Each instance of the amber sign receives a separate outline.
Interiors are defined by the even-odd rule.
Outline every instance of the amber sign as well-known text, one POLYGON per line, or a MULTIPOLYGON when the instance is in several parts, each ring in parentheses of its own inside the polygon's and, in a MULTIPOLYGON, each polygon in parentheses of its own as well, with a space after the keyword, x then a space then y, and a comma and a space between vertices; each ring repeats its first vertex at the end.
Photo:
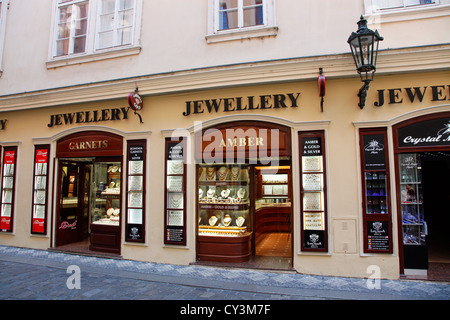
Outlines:
POLYGON ((230 163, 255 160, 270 159, 270 160, 277 159, 282 156, 290 156, 290 135, 289 130, 281 126, 266 124, 261 127, 259 123, 253 122, 233 125, 231 126, 223 126, 204 130, 196 135, 196 158, 201 159, 206 163, 230 163))

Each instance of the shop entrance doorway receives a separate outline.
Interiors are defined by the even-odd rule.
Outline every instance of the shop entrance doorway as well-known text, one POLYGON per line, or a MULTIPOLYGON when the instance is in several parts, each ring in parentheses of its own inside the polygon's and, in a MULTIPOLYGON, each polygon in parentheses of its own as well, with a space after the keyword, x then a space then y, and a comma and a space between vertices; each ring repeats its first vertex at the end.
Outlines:
POLYGON ((399 155, 401 194, 402 222, 403 228, 403 253, 405 274, 425 277, 430 280, 450 281, 450 235, 447 228, 450 222, 450 208, 448 204, 450 200, 450 193, 447 183, 450 178, 450 152, 435 152, 408 153, 399 155))
POLYGON ((113 158, 74 158, 72 159, 60 159, 58 171, 58 200, 56 220, 56 232, 55 245, 57 249, 81 253, 102 252, 120 254, 120 222, 121 194, 121 160, 113 158))
POLYGON ((228 165, 224 164, 210 165, 199 165, 198 236, 198 250, 197 259, 199 263, 227 266, 266 269, 275 269, 288 270, 292 268, 292 241, 291 170, 290 161, 286 160, 284 165, 274 166, 248 165, 228 165))

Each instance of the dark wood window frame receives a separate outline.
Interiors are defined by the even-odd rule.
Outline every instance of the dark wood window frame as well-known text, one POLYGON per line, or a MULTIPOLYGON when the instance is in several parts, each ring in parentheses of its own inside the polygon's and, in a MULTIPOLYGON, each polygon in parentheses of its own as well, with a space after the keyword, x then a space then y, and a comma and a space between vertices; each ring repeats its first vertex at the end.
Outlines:
POLYGON ((187 214, 186 180, 186 172, 187 168, 186 163, 186 138, 182 137, 178 139, 172 138, 165 138, 165 151, 164 192, 164 244, 169 245, 186 246, 187 242, 186 224, 187 214), (182 173, 171 171, 169 169, 169 161, 174 160, 182 160, 182 173), (173 200, 172 196, 177 194, 182 194, 182 207, 170 207, 168 202, 173 200), (178 214, 181 214, 182 224, 180 225, 171 225, 168 217, 169 213, 179 213, 174 215, 174 219, 179 219, 178 214), (174 155, 172 152, 174 147, 181 147, 182 154, 174 155), (175 178, 171 181, 181 180, 181 184, 179 187, 176 182, 175 185, 169 184, 169 178, 175 178))
MULTIPOLYGON (((48 200, 50 159, 50 145, 35 145, 33 176, 32 196, 31 223, 31 234, 47 235, 47 220, 48 200), (36 217, 38 209, 36 208, 43 208, 44 217, 36 217), (43 224, 43 227, 39 226, 43 224)), ((42 210, 40 210, 39 214, 42 214, 42 210)))
MULTIPOLYGON (((327 194, 327 172, 326 168, 327 158, 325 144, 325 132, 321 130, 317 131, 302 131, 298 133, 299 141, 300 176, 300 205, 301 219, 300 223, 301 227, 301 251, 306 252, 328 252, 328 217, 327 194), (308 157, 310 155, 304 155, 304 148, 306 145, 306 141, 312 141, 319 138, 320 154, 316 154, 322 157, 318 170, 304 170, 306 169, 303 164, 304 157, 308 157), (307 231, 305 223, 305 213, 318 214, 323 214, 320 219, 323 230, 311 229, 307 231), (311 175, 313 174, 321 176, 321 189, 315 190, 305 189, 304 182, 303 184, 304 175, 311 175), (305 203, 304 198, 306 194, 312 194, 315 193, 321 193, 319 201, 321 201, 319 210, 305 209, 305 203)), ((315 153, 311 153, 311 157, 315 155, 315 153)))
POLYGON ((2 171, 0 203, 1 206, 0 211, 0 215, 1 223, 0 232, 12 233, 14 224, 15 204, 15 194, 17 166, 18 148, 17 146, 11 146, 9 147, 4 147, 3 152, 2 171), (10 216, 7 223, 2 220, 8 216, 3 216, 4 204, 10 205, 10 216), (10 202, 5 202, 4 195, 5 188, 11 190, 11 197, 10 202), (5 178, 12 178, 12 186, 6 185, 5 187, 5 178), (7 160, 6 155, 7 152, 13 152, 13 159, 7 160), (8 166, 8 171, 6 168, 6 164, 13 164, 13 167, 8 166), (6 224, 10 227, 4 228, 6 224))
POLYGON ((131 140, 127 141, 126 183, 126 199, 125 203, 126 213, 126 228, 125 226, 126 234, 126 242, 145 243, 146 225, 146 167, 147 141, 144 139, 141 140, 131 140), (130 221, 130 210, 141 210, 141 224, 130 221), (134 206, 130 200, 130 192, 141 193, 141 206, 134 206), (142 184, 139 190, 134 190, 130 183, 130 179, 133 179, 134 177, 142 179, 142 184), (136 162, 136 169, 132 164, 136 161, 142 162, 140 165, 136 162))
POLYGON ((393 244, 392 223, 390 179, 389 154, 389 150, 387 134, 387 128, 367 128, 359 130, 361 169, 362 211, 363 235, 363 249, 364 253, 382 253, 393 254, 393 244), (373 142, 371 148, 379 149, 378 153, 381 158, 369 160, 369 156, 370 150, 365 142, 365 138, 369 139, 373 137, 383 137, 383 150, 373 142), (374 189, 383 190, 382 182, 384 178, 384 195, 383 197, 380 190, 376 195, 374 189), (370 210, 369 206, 380 209, 370 210), (382 204, 384 209, 380 208, 382 204))

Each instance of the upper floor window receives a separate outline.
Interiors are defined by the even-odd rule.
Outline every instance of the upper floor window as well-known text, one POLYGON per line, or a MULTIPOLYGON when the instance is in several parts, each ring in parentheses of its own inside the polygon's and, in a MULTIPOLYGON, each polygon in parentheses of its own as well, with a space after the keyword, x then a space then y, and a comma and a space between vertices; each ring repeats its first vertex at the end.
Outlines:
POLYGON ((99 49, 132 44, 133 37, 133 33, 135 5, 135 0, 101 0, 98 23, 98 39, 97 48, 99 49))
POLYGON ((87 33, 88 21, 89 1, 59 0, 58 7, 58 18, 56 42, 56 49, 55 56, 59 56, 85 52, 86 48, 87 33))
POLYGON ((5 36, 6 28, 6 17, 8 9, 9 1, 7 0, 0 0, 0 77, 2 74, 2 69, 3 71, 2 64, 3 48, 5 36))
POLYGON ((277 32, 277 28, 275 22, 275 0, 209 0, 209 21, 208 34, 205 38, 210 42, 216 42, 255 37, 274 36, 277 32))
POLYGON ((431 4, 435 4, 439 1, 435 0, 371 0, 374 11, 379 10, 393 9, 404 8, 423 5, 431 4))
POLYGON ((54 27, 54 34, 50 59, 47 63, 47 67, 57 67, 71 63, 60 64, 61 59, 66 60, 74 60, 74 63, 83 63, 83 56, 90 55, 86 61, 92 61, 92 55, 98 54, 98 59, 106 59, 123 55, 135 54, 140 51, 139 42, 140 19, 137 18, 142 10, 142 0, 55 0, 57 8, 55 12, 54 27))
POLYGON ((218 8, 218 30, 222 30, 240 28, 260 25, 264 25, 264 0, 218 0, 219 3, 218 8))

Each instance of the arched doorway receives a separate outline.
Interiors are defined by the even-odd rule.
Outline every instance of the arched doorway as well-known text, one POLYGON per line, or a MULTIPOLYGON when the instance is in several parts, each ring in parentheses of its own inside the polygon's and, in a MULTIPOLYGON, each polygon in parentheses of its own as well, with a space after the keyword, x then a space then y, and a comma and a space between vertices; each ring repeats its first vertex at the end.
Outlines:
POLYGON ((450 236, 447 229, 450 224, 450 213, 449 208, 450 194, 447 182, 450 178, 450 112, 444 112, 415 118, 399 123, 393 127, 397 183, 397 199, 400 264, 402 274, 434 280, 450 280, 450 236))
POLYGON ((123 138, 115 134, 98 131, 86 131, 67 136, 57 141, 56 156, 56 189, 55 232, 55 247, 61 250, 74 251, 86 253, 91 251, 120 254, 120 234, 122 201, 121 190, 122 182, 123 138))
POLYGON ((258 121, 238 121, 217 125, 197 132, 195 138, 195 151, 197 179, 197 262, 202 263, 270 269, 292 269, 293 238, 292 233, 292 172, 291 129, 277 124, 258 121))

